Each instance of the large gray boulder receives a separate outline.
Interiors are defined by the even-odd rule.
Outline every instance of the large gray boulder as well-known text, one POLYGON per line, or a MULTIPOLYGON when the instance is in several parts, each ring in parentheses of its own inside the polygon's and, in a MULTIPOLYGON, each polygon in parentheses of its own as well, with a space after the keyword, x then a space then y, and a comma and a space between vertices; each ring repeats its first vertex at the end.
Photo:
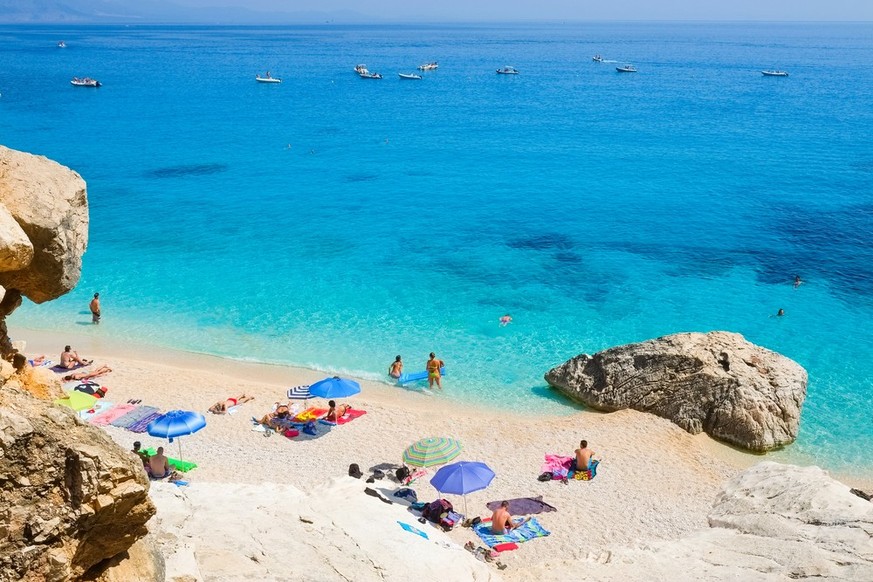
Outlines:
POLYGON ((719 494, 709 515, 710 528, 676 541, 642 544, 638 547, 617 549, 575 567, 589 579, 604 582, 632 582, 646 580, 682 580, 780 582, 802 579, 845 581, 873 580, 873 504, 852 494, 849 487, 831 478, 818 467, 802 467, 766 462, 755 466, 728 482, 719 494))
POLYGON ((781 355, 746 341, 741 335, 727 332, 681 333, 639 343, 616 347, 592 355, 582 354, 549 371, 545 376, 547 382, 569 397, 597 410, 612 411, 628 408, 652 413, 671 420, 694 435, 703 431, 716 438, 753 451, 768 451, 791 443, 796 439, 802 405, 806 395, 807 373, 799 364, 781 355))

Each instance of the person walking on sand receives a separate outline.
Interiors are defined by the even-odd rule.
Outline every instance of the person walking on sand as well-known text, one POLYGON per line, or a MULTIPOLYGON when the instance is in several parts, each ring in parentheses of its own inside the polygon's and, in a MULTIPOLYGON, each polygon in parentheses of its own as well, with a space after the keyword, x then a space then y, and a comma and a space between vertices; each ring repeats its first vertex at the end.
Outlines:
POLYGON ((444 365, 444 362, 436 357, 434 352, 431 352, 426 365, 426 369, 428 373, 428 378, 429 388, 432 388, 435 381, 438 388, 442 390, 441 381, 441 369, 444 365))
POLYGON ((403 365, 402 360, 400 355, 397 355, 394 362, 390 365, 389 370, 389 376, 396 378, 400 378, 402 373, 403 365))
POLYGON ((588 444, 586 440, 580 440, 580 448, 575 450, 575 457, 572 462, 569 470, 573 472, 589 470, 592 459, 594 459, 595 452, 588 448, 588 444))
POLYGON ((95 293, 90 303, 89 307, 92 314, 92 323, 99 324, 101 316, 100 304, 99 297, 99 293, 95 293))

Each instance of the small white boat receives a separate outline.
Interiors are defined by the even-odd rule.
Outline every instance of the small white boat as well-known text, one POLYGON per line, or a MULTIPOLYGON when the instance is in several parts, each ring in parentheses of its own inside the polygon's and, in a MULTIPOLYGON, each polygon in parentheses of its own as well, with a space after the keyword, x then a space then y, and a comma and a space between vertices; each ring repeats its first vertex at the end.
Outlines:
POLYGON ((497 74, 510 75, 516 75, 520 72, 513 67, 509 66, 506 66, 501 69, 496 70, 497 74))
POLYGON ((424 71, 428 71, 435 70, 439 67, 437 62, 429 62, 431 63, 426 63, 419 66, 417 70, 424 71))
POLYGON ((59 41, 57 45, 58 48, 66 48, 66 45, 64 41, 62 40, 63 41, 59 41))
POLYGON ((256 81, 260 83, 282 83, 281 79, 272 77, 269 72, 265 76, 261 77, 260 75, 256 76, 256 81))
POLYGON ((72 86, 85 87, 101 87, 102 85, 99 81, 86 77, 82 78, 74 77, 71 81, 72 86))
POLYGON ((416 74, 409 74, 399 73, 399 77, 400 79, 411 80, 421 80, 423 76, 416 74))
POLYGON ((637 69, 632 65, 629 64, 621 67, 616 67, 616 71, 622 73, 633 73, 637 72, 637 69))
POLYGON ((368 72, 364 73, 359 73, 359 77, 366 79, 382 79, 382 75, 379 73, 375 73, 368 72))
POLYGON ((788 72, 784 71, 776 70, 763 70, 762 73, 764 76, 787 77, 789 76, 788 72))
POLYGON ((592 61, 597 62, 603 62, 603 57, 599 54, 592 57, 592 61))
POLYGON ((369 72, 365 64, 357 64, 354 69, 356 73, 360 75, 363 74, 368 74, 369 72))

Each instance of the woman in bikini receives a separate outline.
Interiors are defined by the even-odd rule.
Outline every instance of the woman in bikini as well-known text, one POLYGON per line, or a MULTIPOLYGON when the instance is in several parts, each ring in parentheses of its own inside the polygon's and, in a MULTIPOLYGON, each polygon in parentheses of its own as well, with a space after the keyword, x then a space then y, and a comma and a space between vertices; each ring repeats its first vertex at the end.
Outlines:
POLYGON ((239 395, 241 396, 228 398, 224 402, 220 401, 211 406, 208 410, 210 413, 217 414, 225 414, 229 408, 252 400, 255 398, 245 394, 239 395))
POLYGON ((396 378, 400 378, 402 373, 403 365, 400 355, 397 355, 394 362, 390 365, 389 370, 389 376, 396 378))
POLYGON ((334 400, 328 401, 329 409, 323 419, 329 422, 336 422, 351 410, 350 406, 346 404, 342 404, 337 406, 334 400))
POLYGON ((65 381, 88 380, 105 375, 113 371, 107 365, 103 365, 98 368, 90 372, 74 372, 63 377, 64 382, 65 381))

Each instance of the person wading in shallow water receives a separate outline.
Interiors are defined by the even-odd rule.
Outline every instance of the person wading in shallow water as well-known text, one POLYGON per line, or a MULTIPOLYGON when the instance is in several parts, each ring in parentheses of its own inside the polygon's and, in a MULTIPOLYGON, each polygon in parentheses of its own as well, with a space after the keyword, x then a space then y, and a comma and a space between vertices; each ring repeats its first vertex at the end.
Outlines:
POLYGON ((441 381, 441 369, 444 365, 443 361, 436 358, 435 353, 431 352, 430 357, 426 365, 426 369, 428 373, 428 377, 429 387, 432 388, 435 381, 438 388, 442 390, 441 381))
POLYGON ((101 316, 100 304, 99 297, 99 293, 95 293, 90 303, 89 307, 92 314, 92 323, 99 324, 101 316))

